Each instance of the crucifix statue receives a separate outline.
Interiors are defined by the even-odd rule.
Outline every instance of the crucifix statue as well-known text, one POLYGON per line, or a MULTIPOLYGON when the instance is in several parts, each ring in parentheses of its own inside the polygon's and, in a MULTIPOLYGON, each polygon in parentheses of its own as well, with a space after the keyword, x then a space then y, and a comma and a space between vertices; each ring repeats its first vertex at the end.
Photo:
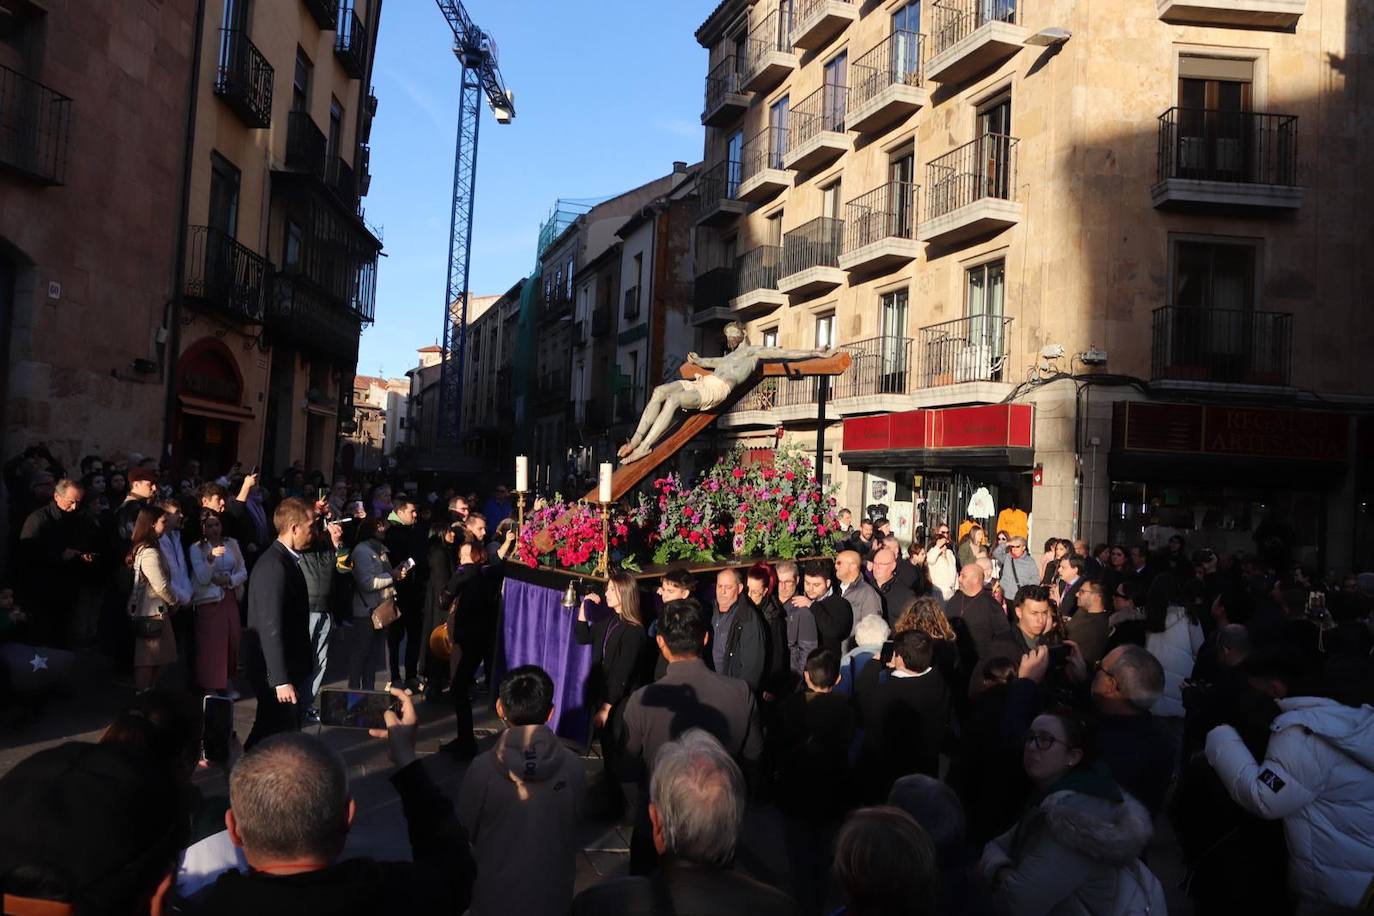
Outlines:
POLYGON ((617 451, 623 465, 645 458, 672 424, 678 412, 706 412, 724 403, 735 389, 753 376, 761 362, 826 358, 836 355, 833 349, 792 349, 756 346, 748 343, 744 326, 732 321, 724 330, 728 353, 719 357, 702 358, 695 353, 688 353, 688 362, 712 371, 704 373, 693 379, 665 382, 654 389, 632 437, 617 451))

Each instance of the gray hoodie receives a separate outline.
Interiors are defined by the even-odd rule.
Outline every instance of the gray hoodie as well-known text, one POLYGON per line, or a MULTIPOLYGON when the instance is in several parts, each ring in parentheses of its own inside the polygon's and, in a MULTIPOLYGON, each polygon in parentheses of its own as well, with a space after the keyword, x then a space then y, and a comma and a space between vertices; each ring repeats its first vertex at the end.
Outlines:
POLYGON ((463 779, 458 800, 458 816, 469 836, 478 868, 470 912, 476 916, 513 913, 531 916, 568 913, 573 896, 577 847, 575 831, 584 794, 585 774, 582 762, 546 725, 513 726, 499 736, 496 747, 475 757, 463 779))

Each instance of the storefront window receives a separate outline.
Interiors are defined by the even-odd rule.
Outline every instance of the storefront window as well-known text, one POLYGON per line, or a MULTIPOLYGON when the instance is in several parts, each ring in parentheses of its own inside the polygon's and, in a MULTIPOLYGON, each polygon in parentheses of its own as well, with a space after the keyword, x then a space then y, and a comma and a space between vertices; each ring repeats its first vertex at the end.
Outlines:
POLYGON ((1317 567, 1320 554, 1320 534, 1325 525, 1325 497, 1319 492, 1269 488, 1147 483, 1116 481, 1112 483, 1109 532, 1113 542, 1127 544, 1145 542, 1152 550, 1163 550, 1173 535, 1182 536, 1189 550, 1209 549, 1221 556, 1273 551, 1279 545, 1292 562, 1317 567))

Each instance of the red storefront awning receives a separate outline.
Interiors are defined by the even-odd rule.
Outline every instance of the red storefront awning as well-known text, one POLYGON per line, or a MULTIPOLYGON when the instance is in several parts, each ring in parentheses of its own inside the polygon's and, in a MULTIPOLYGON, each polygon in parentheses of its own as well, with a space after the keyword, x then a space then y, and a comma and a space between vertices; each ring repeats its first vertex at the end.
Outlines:
POLYGON ((847 464, 872 464, 937 460, 942 463, 958 463, 962 460, 976 460, 981 464, 1004 464, 1009 466, 1028 467, 1032 464, 1034 441, 1034 407, 1028 404, 999 404, 955 408, 925 409, 846 419, 843 424, 842 460, 847 464))

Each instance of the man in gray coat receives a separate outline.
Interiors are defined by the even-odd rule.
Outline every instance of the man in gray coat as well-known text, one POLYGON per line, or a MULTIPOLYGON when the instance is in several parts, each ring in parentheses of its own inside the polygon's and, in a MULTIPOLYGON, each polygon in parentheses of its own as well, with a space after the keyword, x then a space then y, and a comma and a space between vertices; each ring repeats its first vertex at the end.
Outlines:
POLYGON ((883 601, 877 591, 863 579, 862 571, 863 561, 856 550, 844 550, 837 554, 834 562, 836 579, 839 586, 839 594, 850 604, 853 614, 853 625, 856 626, 864 617, 874 614, 883 616, 883 601))

